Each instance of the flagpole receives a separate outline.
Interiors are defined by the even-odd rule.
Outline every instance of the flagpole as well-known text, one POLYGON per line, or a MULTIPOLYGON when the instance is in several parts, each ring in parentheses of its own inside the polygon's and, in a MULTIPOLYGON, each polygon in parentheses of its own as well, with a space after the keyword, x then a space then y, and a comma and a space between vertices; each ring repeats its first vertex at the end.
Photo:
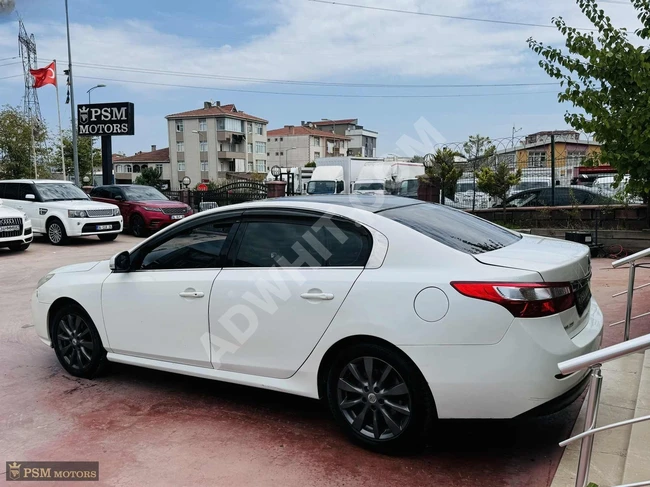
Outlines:
POLYGON ((63 136, 61 120, 60 104, 59 91, 59 87, 58 68, 55 60, 54 59, 56 74, 56 81, 55 85, 56 89, 57 109, 58 115, 59 133, 60 137, 60 143, 61 157, 62 165, 63 179, 66 180, 66 172, 64 151, 63 136))

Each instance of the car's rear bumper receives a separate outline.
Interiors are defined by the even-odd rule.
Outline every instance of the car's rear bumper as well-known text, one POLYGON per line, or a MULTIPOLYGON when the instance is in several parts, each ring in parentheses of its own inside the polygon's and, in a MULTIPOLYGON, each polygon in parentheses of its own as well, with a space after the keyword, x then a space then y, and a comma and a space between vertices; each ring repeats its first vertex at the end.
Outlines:
POLYGON ((513 418, 550 403, 548 410, 566 405, 578 396, 587 371, 580 371, 565 377, 560 374, 558 363, 596 350, 600 347, 603 328, 603 315, 593 298, 580 333, 571 338, 566 332, 561 320, 557 315, 538 319, 516 319, 500 342, 490 345, 430 346, 406 346, 400 347, 417 365, 430 385, 439 417, 444 418, 513 418))

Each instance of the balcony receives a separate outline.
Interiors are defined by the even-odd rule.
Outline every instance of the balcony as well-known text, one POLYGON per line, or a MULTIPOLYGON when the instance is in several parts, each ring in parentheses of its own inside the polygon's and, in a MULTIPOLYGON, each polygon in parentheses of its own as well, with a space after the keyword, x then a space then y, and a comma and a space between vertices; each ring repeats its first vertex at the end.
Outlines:
POLYGON ((244 151, 239 152, 229 151, 218 151, 216 156, 220 159, 245 159, 246 155, 244 151))
POLYGON ((243 133, 224 130, 217 130, 217 141, 222 142, 228 142, 233 141, 236 139, 240 139, 241 142, 245 139, 245 135, 243 133))

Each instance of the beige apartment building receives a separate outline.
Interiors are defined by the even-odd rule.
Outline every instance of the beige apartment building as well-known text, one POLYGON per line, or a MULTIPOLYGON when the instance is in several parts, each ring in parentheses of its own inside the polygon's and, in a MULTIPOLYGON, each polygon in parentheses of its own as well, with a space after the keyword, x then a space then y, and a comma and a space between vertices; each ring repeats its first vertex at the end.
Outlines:
POLYGON ((156 145, 152 145, 150 152, 139 152, 132 156, 123 156, 113 155, 113 163, 115 182, 117 184, 130 184, 134 183, 141 171, 148 167, 155 168, 160 170, 163 189, 171 189, 172 173, 170 165, 170 153, 169 148, 157 149, 156 145))
POLYGON ((268 167, 276 165, 283 167, 300 167, 321 157, 348 156, 350 137, 303 126, 286 125, 282 128, 268 131, 267 143, 268 147, 268 167))
POLYGON ((222 105, 218 102, 205 102, 203 108, 166 116, 168 123, 168 133, 170 145, 171 184, 173 189, 180 189, 180 183, 187 175, 191 180, 191 188, 199 183, 226 177, 226 173, 238 173, 267 172, 267 120, 246 113, 237 109, 234 104, 222 105))

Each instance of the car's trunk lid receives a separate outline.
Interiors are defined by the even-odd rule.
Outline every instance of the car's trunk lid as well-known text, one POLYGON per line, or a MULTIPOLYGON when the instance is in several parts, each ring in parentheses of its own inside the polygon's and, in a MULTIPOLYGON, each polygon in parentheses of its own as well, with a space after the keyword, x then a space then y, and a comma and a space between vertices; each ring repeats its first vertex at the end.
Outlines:
POLYGON ((538 272, 545 282, 569 282, 578 281, 590 276, 591 271, 590 254, 589 248, 581 244, 546 237, 523 235, 521 240, 513 244, 494 251, 479 254, 474 256, 479 262, 490 265, 538 272))

